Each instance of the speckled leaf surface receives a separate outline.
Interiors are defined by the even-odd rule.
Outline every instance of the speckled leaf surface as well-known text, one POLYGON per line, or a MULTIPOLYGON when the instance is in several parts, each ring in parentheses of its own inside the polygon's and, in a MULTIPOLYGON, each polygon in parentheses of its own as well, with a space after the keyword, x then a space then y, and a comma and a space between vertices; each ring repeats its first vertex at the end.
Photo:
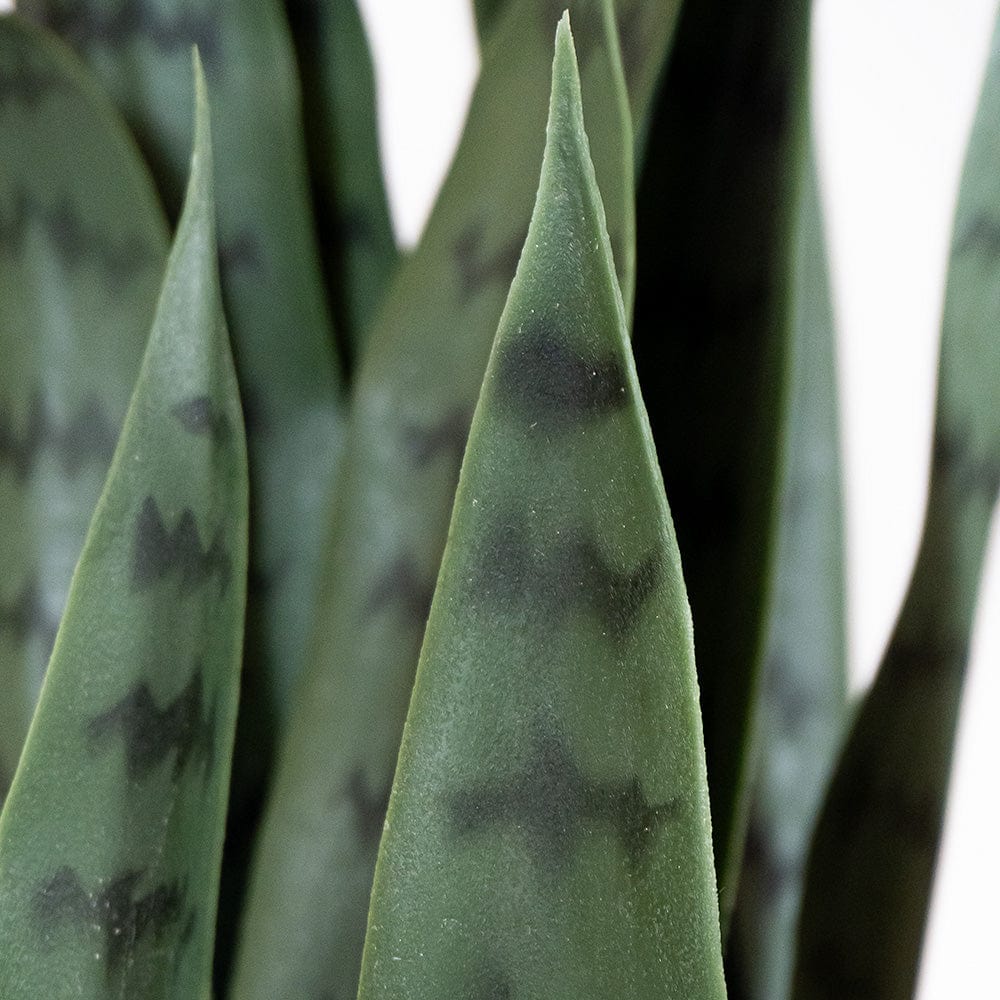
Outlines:
POLYGON ((199 45, 215 115, 216 182, 222 284, 246 414, 252 475, 251 585, 244 724, 248 726, 243 766, 263 750, 276 718, 281 718, 305 651, 334 470, 342 443, 340 381, 311 215, 300 111, 301 99, 290 35, 280 0, 19 0, 18 9, 52 27, 84 55, 126 116, 151 164, 170 209, 175 211, 186 175, 190 138, 191 81, 188 63, 192 44, 199 45))
MULTIPOLYGON (((266 814, 242 936, 235 997, 268 1000, 278 995, 354 997, 376 850, 431 595, 445 541, 458 470, 492 341, 530 218, 543 148, 553 33, 561 12, 532 0, 520 0, 509 8, 488 41, 464 136, 419 248, 402 264, 379 316, 353 385, 351 424, 333 524, 332 554, 321 599, 319 629, 266 814)), ((633 207, 628 116, 609 7, 581 0, 571 4, 580 56, 584 100, 597 174, 605 198, 613 247, 626 245, 633 207)), ((644 32, 632 54, 637 80, 653 80, 669 34, 671 8, 642 5, 644 32)), ((626 279, 630 273, 626 252, 615 258, 626 279)))
POLYGON ((285 0, 298 58, 302 83, 305 132, 322 253, 337 333, 346 353, 355 359, 363 348, 363 339, 400 257, 394 239, 380 159, 376 126, 376 97, 374 71, 364 28, 354 0, 285 0))
POLYGON ((7 1000, 143 997, 149 1000, 207 997, 224 818, 236 710, 247 561, 247 474, 242 419, 222 310, 216 268, 208 112, 200 86, 191 183, 145 356, 114 460, 79 563, 36 715, 0 823, 0 994, 7 1000))
POLYGON ((446 550, 429 618, 378 861, 359 995, 360 1000, 521 997, 703 999, 724 997, 707 788, 690 620, 673 530, 629 348, 626 323, 584 129, 571 35, 565 18, 557 35, 547 142, 535 212, 492 353, 465 456, 446 550))
POLYGON ((0 16, 0 439, 0 774, 0 803, 14 772, 42 681, 76 561, 101 490, 139 368, 167 256, 168 229, 149 176, 120 118, 71 54, 18 17, 0 16))
POLYGON ((692 609, 710 781, 724 936, 735 893, 749 807, 750 735, 765 643, 786 396, 792 238, 804 119, 809 0, 751 0, 735 8, 709 0, 685 0, 657 109, 651 124, 638 210, 640 276, 635 325, 636 360, 675 521, 692 609))
POLYGON ((749 831, 726 958, 730 995, 755 1000, 784 1000, 789 997, 806 860, 813 827, 848 719, 843 518, 833 321, 822 213, 812 148, 806 160, 798 210, 794 257, 791 363, 792 379, 771 613, 757 723, 757 760, 749 831))
POLYGON ((907 595, 875 681, 858 714, 825 801, 811 853, 793 995, 799 1000, 863 995, 868 1000, 895 1000, 913 995, 948 782, 955 731, 978 587, 990 524, 1000 489, 1000 164, 1000 32, 998 26, 965 165, 954 227, 944 314, 929 498, 922 539, 907 595))

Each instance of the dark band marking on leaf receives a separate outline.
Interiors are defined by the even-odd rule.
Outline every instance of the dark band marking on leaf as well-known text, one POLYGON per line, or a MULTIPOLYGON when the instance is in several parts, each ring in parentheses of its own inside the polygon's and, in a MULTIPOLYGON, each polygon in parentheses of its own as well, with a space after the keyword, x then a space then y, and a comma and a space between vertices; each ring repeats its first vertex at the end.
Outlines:
POLYGON ((404 428, 403 435, 404 446, 416 467, 423 468, 441 454, 449 456, 457 467, 461 465, 472 417, 472 409, 465 406, 458 406, 449 411, 438 424, 426 427, 411 424, 404 428))
POLYGON ((231 560, 224 543, 224 530, 221 526, 208 548, 203 548, 194 514, 190 508, 184 508, 174 530, 169 530, 155 501, 151 496, 146 496, 136 521, 134 541, 132 580, 135 588, 141 590, 154 585, 172 576, 176 576, 182 589, 189 592, 213 577, 217 578, 223 591, 228 587, 232 571, 231 560))
POLYGON ((46 656, 51 653, 60 620, 49 615, 43 602, 41 588, 36 577, 33 576, 26 581, 17 595, 7 603, 0 598, 0 632, 9 632, 17 642, 25 642, 35 636, 43 643, 46 656))
POLYGON ((532 545, 524 518, 514 515, 500 518, 479 553, 475 592, 490 600, 540 607, 554 623, 571 608, 582 608, 596 615, 616 638, 623 638, 634 625, 645 604, 663 581, 664 554, 660 548, 654 548, 632 569, 621 569, 611 564, 596 543, 590 540, 569 540, 561 544, 550 543, 547 553, 532 545))
POLYGON ((561 734, 540 728, 534 734, 531 755, 522 771, 495 782, 449 793, 446 800, 447 819, 452 835, 465 839, 506 825, 524 839, 527 851, 539 867, 554 873, 562 870, 574 852, 582 835, 594 824, 610 828, 635 867, 644 860, 660 825, 677 814, 679 798, 652 805, 646 798, 637 776, 617 783, 599 783, 586 778, 569 754, 561 734))
POLYGON ((1000 255, 1000 219, 986 212, 981 211, 975 214, 960 232, 955 235, 952 253, 956 257, 970 252, 984 255, 992 258, 1000 255))
POLYGON ((73 0, 72 3, 47 3, 37 19, 76 47, 96 45, 115 47, 138 38, 147 39, 163 53, 185 53, 196 44, 206 71, 213 69, 221 50, 221 31, 216 6, 210 4, 204 13, 167 6, 175 12, 171 16, 152 0, 122 0, 110 6, 90 0, 73 0))
POLYGON ((225 413, 217 407, 210 396, 200 395, 176 404, 171 410, 171 414, 176 417, 183 427, 192 434, 209 437, 219 444, 224 444, 230 439, 232 431, 225 413))
POLYGON ((117 703, 90 721, 87 727, 87 736, 92 748, 105 744, 111 736, 118 736, 123 740, 129 778, 134 781, 144 780, 171 755, 175 754, 173 774, 177 779, 189 761, 202 763, 206 776, 211 767, 215 725, 215 709, 207 705, 204 697, 202 672, 199 665, 183 690, 161 709, 157 705, 149 686, 143 681, 138 683, 117 703))
POLYGON ((935 439, 933 458, 934 470, 942 476, 950 480, 959 496, 966 497, 982 497, 992 505, 1000 492, 1000 456, 973 454, 973 436, 960 430, 949 432, 939 429, 935 439))
POLYGON ((435 580, 422 574, 414 559, 406 555, 402 555, 390 565, 371 590, 365 609, 368 616, 374 616, 392 608, 399 608, 411 620, 422 627, 426 622, 434 592, 435 580))
POLYGON ((490 962, 475 970, 470 979, 470 984, 463 1000, 513 1000, 514 992, 509 978, 496 963, 490 962))
POLYGON ((505 288, 509 286, 514 276, 524 242, 524 234, 520 234, 490 254, 484 250, 485 234, 482 225, 473 224, 464 231, 455 244, 454 257, 458 271, 462 301, 467 301, 486 285, 493 284, 505 288))
MULTIPOLYGON (((19 58, 14 66, 4 65, 0 66, 0 108, 17 103, 34 108, 54 93, 73 93, 69 80, 62 76, 31 65, 26 59, 19 58)), ((3 52, 0 57, 6 59, 9 53, 3 52)))
POLYGON ((918 635, 910 636, 895 635, 887 648, 882 669, 898 677, 913 677, 918 684, 961 676, 969 661, 970 649, 967 637, 961 637, 957 640, 950 640, 929 633, 923 636, 918 635))
POLYGON ((62 426, 50 412, 40 390, 31 395, 26 426, 18 433, 10 406, 0 407, 0 470, 9 466, 21 481, 26 480, 46 450, 53 451, 67 476, 76 477, 85 466, 92 463, 107 467, 113 454, 117 438, 117 428, 107 416, 96 396, 88 396, 69 420, 62 426))
POLYGON ((185 893, 178 880, 161 883, 142 895, 135 892, 145 874, 145 870, 129 870, 113 878, 107 885, 90 892, 85 890, 73 868, 63 867, 37 889, 32 900, 35 919, 44 934, 48 935, 64 923, 75 923, 81 931, 97 930, 104 936, 104 958, 108 980, 116 974, 144 940, 151 937, 158 941, 180 918, 185 893))
POLYGON ((497 381, 499 395, 518 419, 530 424, 541 423, 548 429, 555 425, 564 425, 624 408, 629 400, 625 370, 617 357, 612 356, 596 359, 583 358, 567 346, 556 331, 539 324, 530 327, 525 323, 525 330, 499 355, 497 381))
POLYGON ((71 270, 90 262, 99 267, 111 287, 119 287, 151 265, 156 257, 142 240, 134 237, 125 237, 117 241, 82 218, 73 205, 67 201, 52 205, 44 204, 30 192, 22 188, 14 191, 9 202, 0 202, 0 248, 17 253, 23 250, 28 232, 34 228, 50 242, 64 266, 71 270))
POLYGON ((361 768, 357 768, 350 775, 345 792, 346 797, 352 806, 357 821, 358 831, 363 843, 367 845, 377 845, 381 835, 392 787, 391 779, 377 792, 373 794, 369 792, 364 773, 361 768))
POLYGON ((230 239, 220 243, 218 250, 218 258, 220 270, 230 276, 240 273, 244 273, 258 277, 264 266, 262 249, 259 242, 253 233, 244 231, 237 234, 230 239))

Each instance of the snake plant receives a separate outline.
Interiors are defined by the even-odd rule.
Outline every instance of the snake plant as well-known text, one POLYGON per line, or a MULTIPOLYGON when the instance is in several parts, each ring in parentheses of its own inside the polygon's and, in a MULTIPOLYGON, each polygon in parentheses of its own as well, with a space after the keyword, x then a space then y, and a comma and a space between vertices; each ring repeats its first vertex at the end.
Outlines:
POLYGON ((5 1000, 427 1000, 907 998, 913 992, 986 530, 1000 491, 1000 130, 1000 32, 995 42, 959 199, 943 328, 939 406, 925 537, 897 628, 873 690, 853 709, 845 693, 842 510, 824 226, 808 132, 808 0, 501 0, 475 0, 483 63, 460 143, 420 244, 408 255, 395 247, 380 169, 370 54, 355 0, 24 0, 0 20, 0 886, 0 996, 5 1000))

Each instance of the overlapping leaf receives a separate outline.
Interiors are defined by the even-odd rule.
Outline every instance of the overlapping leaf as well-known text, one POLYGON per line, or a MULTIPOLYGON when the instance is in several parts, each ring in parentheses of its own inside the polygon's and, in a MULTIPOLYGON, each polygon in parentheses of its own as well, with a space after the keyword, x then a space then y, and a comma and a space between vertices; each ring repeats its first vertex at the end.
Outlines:
POLYGON ((825 802, 810 857, 794 992, 799 1000, 863 995, 870 1000, 895 1000, 913 994, 947 787, 954 737, 976 599, 990 523, 1000 489, 1000 176, 1000 30, 998 26, 966 161, 955 220, 944 315, 930 489, 922 539, 907 595, 875 682, 857 717, 825 802))
POLYGON ((263 750, 283 709, 304 655, 333 475, 341 444, 340 382, 312 222, 300 111, 301 98, 288 28, 279 0, 71 0, 22 0, 18 9, 55 29, 86 58, 127 118, 152 166, 170 208, 175 210, 184 181, 190 140, 191 83, 188 62, 192 43, 199 46, 216 115, 215 146, 222 281, 247 418, 252 475, 251 604, 244 724, 249 727, 241 764, 253 770, 252 758, 263 750))
POLYGON ((0 336, 3 362, 0 366, 0 635, 0 802, 17 764, 85 533, 101 490, 138 371, 167 255, 167 226, 149 176, 119 117, 71 54, 13 15, 0 18, 0 336))
MULTIPOLYGON (((552 34, 562 7, 520 0, 510 6, 489 39, 463 139, 419 248, 402 266, 381 312, 353 386, 353 406, 326 586, 321 599, 320 628, 269 806, 243 931, 235 994, 241 1000, 288 995, 354 994, 375 855, 427 611, 444 543, 459 464, 497 322, 525 235, 541 163, 552 34)), ((581 55, 584 102, 592 125, 591 142, 623 285, 630 289, 631 139, 609 5, 579 0, 571 5, 581 55)), ((634 37, 629 59, 636 88, 632 95, 642 116, 670 31, 673 7, 639 4, 629 8, 645 30, 634 37)))
POLYGON ((354 0, 285 0, 293 33, 302 80, 306 137, 325 269, 338 336, 351 356, 359 355, 367 329, 398 262, 383 179, 376 130, 375 80, 364 28, 354 0))
POLYGON ((694 621, 724 931, 734 899, 747 817, 751 722, 765 640, 786 391, 793 217, 803 133, 809 0, 754 0, 734 7, 709 0, 685 0, 673 53, 650 130, 650 145, 639 197, 640 290, 635 323, 636 360, 678 533, 694 621))
POLYGON ((142 368, 108 478, 84 547, 28 741, 0 822, 0 995, 9 1000, 142 997, 146 1000, 187 1000, 208 995, 220 859, 237 699, 247 563, 247 473, 242 418, 222 311, 216 268, 208 115, 203 85, 198 88, 198 123, 191 182, 142 368))
POLYGON ((703 1000, 725 997, 691 626, 673 531, 629 349, 626 323, 586 137, 568 17, 563 19, 556 40, 547 145, 535 211, 496 339, 466 450, 448 542, 427 628, 378 861, 359 1000, 523 997, 703 1000))
POLYGON ((842 506, 833 323, 816 165, 811 154, 806 161, 798 211, 795 243, 791 355, 792 385, 786 433, 785 467, 779 516, 774 588, 758 715, 757 765, 748 840, 727 954, 727 978, 731 994, 754 1000, 785 1000, 790 991, 806 857, 815 820, 847 720, 847 679, 842 506))

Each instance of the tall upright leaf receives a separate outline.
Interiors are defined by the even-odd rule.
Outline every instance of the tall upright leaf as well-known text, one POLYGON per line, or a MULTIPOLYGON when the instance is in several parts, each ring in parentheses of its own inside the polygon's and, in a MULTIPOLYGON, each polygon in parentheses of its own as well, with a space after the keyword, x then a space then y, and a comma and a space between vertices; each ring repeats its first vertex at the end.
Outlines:
POLYGON ((100 1000, 125 997, 177 1000, 208 996, 225 806, 236 712, 247 562, 247 471, 242 419, 217 282, 208 109, 199 77, 196 138, 190 186, 142 368, 114 460, 78 566, 36 715, 0 824, 0 994, 7 1000, 100 1000))
POLYGON ((14 772, 42 681, 77 558, 102 487, 139 368, 169 247, 167 226, 151 180, 121 120, 75 58, 33 26, 14 16, 0 17, 0 363, 0 689, 0 803, 14 772))
POLYGON ((847 683, 843 524, 833 323, 822 216, 813 150, 810 144, 798 207, 794 262, 791 355, 792 382, 786 431, 785 467, 780 504, 774 587, 758 714, 758 746, 749 834, 726 958, 730 994, 754 1000, 785 1000, 790 994, 798 921, 810 838, 847 721, 847 683))
POLYGON ((191 83, 188 60, 192 43, 199 46, 216 115, 215 154, 222 282, 246 411, 251 459, 253 515, 246 711, 240 719, 254 728, 241 759, 261 753, 284 709, 293 680, 302 662, 314 604, 314 590, 334 470, 341 444, 340 380, 312 222, 300 111, 301 97, 288 27, 280 0, 22 0, 18 9, 52 27, 84 56, 123 111, 150 162, 171 210, 175 210, 183 187, 190 140, 191 83))
POLYGON ((990 523, 1000 490, 1000 183, 1000 28, 998 22, 983 91, 966 160, 955 219, 944 312, 930 487, 923 534, 907 594, 875 681, 857 717, 824 804, 810 856, 794 994, 800 1000, 852 996, 888 1000, 912 996, 941 828, 957 719, 977 593, 990 523))
MULTIPOLYGON (((505 296, 523 242, 537 184, 549 90, 552 33, 559 15, 535 0, 516 0, 489 38, 463 138, 419 248, 404 262, 385 302, 353 385, 351 424, 333 524, 332 553, 321 598, 320 625, 268 807, 241 939, 235 997, 268 1000, 279 995, 354 996, 377 845, 428 608, 445 540, 461 454, 505 296)), ((592 145, 623 285, 632 287, 628 234, 633 209, 629 120, 609 3, 578 0, 570 4, 577 31, 585 108, 593 124, 592 145)), ((647 30, 632 53, 636 79, 649 88, 635 93, 642 113, 669 35, 671 7, 638 5, 647 30)))
POLYGON ((377 134, 375 78, 365 32, 355 0, 285 0, 301 70, 305 131, 321 245, 338 335, 347 352, 356 357, 362 349, 367 330, 398 261, 381 165, 377 134))
POLYGON ((649 138, 650 145, 639 195, 641 292, 636 308, 636 359, 677 528, 692 609, 709 773, 724 934, 734 897, 747 818, 751 724, 765 642, 785 399, 793 224, 803 136, 809 0, 749 0, 736 6, 711 0, 686 0, 649 138))
POLYGON ((676 543, 628 343, 628 332, 586 137, 568 16, 557 33, 547 142, 536 206, 500 325, 465 453, 448 542, 428 622, 378 862, 359 999, 534 996, 578 1000, 619 996, 679 1000, 725 998, 692 633, 676 543))

